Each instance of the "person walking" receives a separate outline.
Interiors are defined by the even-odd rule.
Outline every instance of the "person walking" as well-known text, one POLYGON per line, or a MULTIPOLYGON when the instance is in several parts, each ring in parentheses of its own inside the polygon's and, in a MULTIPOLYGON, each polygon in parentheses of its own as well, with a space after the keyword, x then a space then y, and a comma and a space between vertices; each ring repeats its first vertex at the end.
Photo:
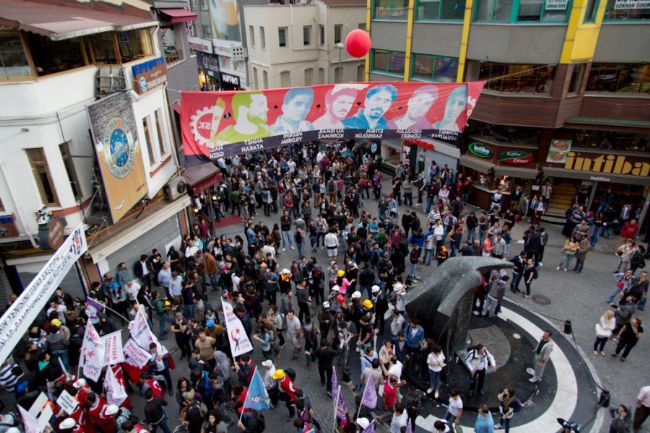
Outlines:
POLYGON ((460 422, 463 411, 463 402, 460 396, 460 391, 453 389, 449 391, 449 401, 447 409, 447 412, 445 416, 445 420, 455 425, 460 425, 460 422))
POLYGON ((564 246, 561 251, 563 255, 561 260, 556 269, 558 271, 562 269, 566 272, 577 252, 579 247, 579 243, 573 235, 568 239, 566 240, 564 246))
POLYGON ((627 406, 623 405, 619 405, 618 407, 614 408, 610 408, 610 413, 613 418, 609 429, 609 433, 631 433, 630 430, 632 426, 632 418, 631 413, 627 406))
POLYGON ((165 433, 172 433, 167 423, 167 416, 164 407, 167 406, 167 402, 163 399, 153 397, 153 392, 151 389, 147 389, 144 395, 146 402, 144 409, 145 418, 145 422, 149 424, 150 428, 149 427, 150 432, 155 433, 157 432, 159 428, 165 433))
POLYGON ((638 317, 634 317, 630 322, 623 326, 621 330, 617 333, 618 342, 615 353, 611 357, 617 357, 621 351, 623 352, 620 358, 621 362, 624 362, 632 349, 636 345, 643 335, 642 319, 638 317))
MULTIPOLYGON (((332 388, 332 383, 331 381, 333 369, 333 359, 337 356, 338 352, 330 347, 328 345, 327 339, 323 338, 320 342, 320 349, 315 350, 313 354, 318 361, 318 367, 321 384, 326 386, 326 391, 329 395, 332 388)), ((311 355, 311 352, 305 352, 306 355, 311 355)))
POLYGON ((534 368, 527 368, 527 373, 533 376, 528 380, 532 383, 537 383, 541 382, 544 371, 549 360, 555 344, 552 340, 552 333, 550 330, 546 330, 534 351, 534 368))
POLYGON ((482 404, 479 408, 476 421, 474 427, 476 433, 494 433, 494 422, 491 413, 486 405, 482 404))
POLYGON ((642 425, 647 418, 650 414, 650 385, 641 388, 636 401, 636 407, 634 415, 633 424, 633 429, 635 433, 639 431, 642 425))
POLYGON ((520 293, 519 286, 521 281, 523 277, 524 270, 526 266, 527 260, 526 261, 527 255, 525 251, 521 251, 519 255, 514 257, 509 261, 513 264, 512 275, 512 279, 510 284, 510 288, 511 292, 516 293, 520 293))
POLYGON ((498 394, 499 406, 499 418, 498 423, 493 427, 496 429, 504 428, 505 433, 509 433, 511 421, 515 412, 520 410, 523 406, 520 400, 516 397, 515 390, 511 388, 504 388, 501 393, 498 394))
POLYGON ((483 316, 490 317, 494 316, 496 314, 497 308, 500 304, 505 292, 509 278, 506 274, 501 277, 494 277, 490 284, 490 289, 487 295, 486 300, 483 307, 482 314, 483 316))
POLYGON ((427 357, 427 363, 429 371, 430 384, 430 388, 427 389, 427 394, 434 393, 434 399, 439 398, 439 390, 441 379, 442 370, 446 365, 445 360, 445 356, 442 349, 439 345, 434 345, 431 349, 431 351, 427 357))
POLYGON ((593 350, 594 356, 599 354, 603 356, 605 355, 604 348, 607 341, 612 335, 612 333, 616 326, 616 322, 614 312, 611 310, 607 310, 601 317, 599 321, 595 326, 596 334, 596 339, 594 343, 593 350))
POLYGON ((523 294, 523 298, 528 298, 531 293, 531 287, 532 281, 538 277, 538 271, 532 258, 528 258, 526 265, 524 269, 523 277, 526 290, 523 294))
POLYGON ((469 385, 469 396, 472 397, 476 391, 479 395, 483 395, 483 389, 486 371, 489 367, 496 368, 496 363, 492 354, 481 343, 470 349, 465 357, 465 363, 470 372, 469 385))

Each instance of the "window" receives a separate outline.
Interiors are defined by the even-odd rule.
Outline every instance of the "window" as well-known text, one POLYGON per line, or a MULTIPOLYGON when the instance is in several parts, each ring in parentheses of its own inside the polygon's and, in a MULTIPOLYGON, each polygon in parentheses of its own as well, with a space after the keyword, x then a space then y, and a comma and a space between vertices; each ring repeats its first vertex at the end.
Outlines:
POLYGON ((474 13, 474 20, 477 21, 516 23, 514 22, 567 22, 571 5, 571 0, 477 0, 477 4, 474 13))
POLYGON ((386 19, 405 20, 407 16, 408 8, 408 0, 375 0, 374 9, 374 18, 386 19))
POLYGON ((465 4, 465 0, 418 0, 416 7, 416 20, 455 20, 462 21, 464 16, 465 4))
POLYGON ((81 46, 81 41, 79 38, 60 41, 53 41, 47 37, 38 35, 34 33, 28 32, 25 35, 32 57, 36 71, 39 76, 43 76, 68 70, 84 66, 84 61, 81 46))
POLYGON ((356 80, 357 82, 361 82, 365 81, 365 66, 363 65, 358 65, 357 68, 356 80))
POLYGON ((0 80, 4 80, 17 77, 27 77, 32 76, 32 72, 20 35, 16 33, 0 33, 0 80))
POLYGON ((78 179, 72 156, 70 152, 69 145, 69 141, 60 145, 60 150, 64 164, 68 177, 70 184, 71 189, 76 200, 80 200, 82 196, 79 179, 78 179))
POLYGON ((209 9, 208 0, 200 0, 200 4, 201 10, 206 11, 209 9))
POLYGON ((575 95, 579 94, 585 69, 585 64, 576 64, 573 68, 570 84, 568 92, 571 95, 575 95))
POLYGON ((202 25, 202 37, 206 38, 210 38, 212 35, 212 30, 211 25, 202 25))
POLYGON ((650 93, 650 64, 612 64, 594 63, 591 68, 587 85, 586 91, 595 92, 639 93, 650 93))
POLYGON ((343 68, 339 66, 336 66, 334 70, 334 82, 337 83, 341 83, 343 80, 343 68))
POLYGON ((290 71, 282 71, 280 74, 280 86, 284 88, 286 87, 290 87, 291 84, 290 71))
POLYGON ((279 47, 286 47, 287 45, 287 39, 286 41, 287 35, 287 27, 281 27, 278 29, 279 47))
POLYGON ((650 134, 633 133, 620 131, 577 130, 576 129, 573 144, 573 148, 582 148, 604 150, 602 149, 641 152, 650 152, 650 134))
POLYGON ((260 28, 260 43, 261 49, 265 49, 266 47, 265 33, 265 29, 262 25, 260 28))
POLYGON ((159 150, 161 157, 167 154, 166 141, 166 136, 162 134, 165 129, 164 126, 164 121, 162 108, 155 111, 156 132, 157 130, 159 150))
POLYGON ((381 50, 373 50, 372 54, 371 71, 384 72, 395 74, 403 75, 404 71, 404 65, 405 57, 403 52, 396 52, 381 50))
POLYGON ((151 44, 148 30, 145 29, 122 32, 118 32, 117 37, 122 63, 126 63, 148 56, 152 54, 151 44))
POLYGON ((338 24, 334 25, 334 43, 337 44, 342 42, 342 24, 338 24))
POLYGON ((325 69, 323 68, 319 68, 318 72, 319 74, 318 80, 318 84, 325 84, 325 69))
MULTIPOLYGON (((174 27, 170 26, 166 26, 164 27, 160 27, 160 31, 162 46, 164 53, 165 59, 167 64, 172 64, 183 60, 182 43, 177 46, 177 40, 176 33, 174 27)), ((183 39, 179 38, 177 39, 180 41, 183 39)))
POLYGON ((115 33, 99 33, 101 34, 91 35, 85 39, 87 45, 89 45, 95 64, 116 64, 118 63, 114 40, 115 36, 115 33))
POLYGON ((489 124, 474 120, 470 120, 469 125, 469 134, 473 139, 489 141, 506 144, 519 145, 537 145, 540 137, 542 133, 541 129, 526 127, 519 127, 508 125, 503 125, 489 124))
POLYGON ((417 79, 441 82, 455 82, 458 69, 458 62, 456 58, 418 54, 414 54, 413 67, 412 76, 417 79))
MULTIPOLYGON (((633 2, 628 2, 620 0, 608 0, 606 9, 605 20, 650 20, 650 5, 646 2, 639 1, 639 2, 631 1, 633 2)), ((597 9, 597 6, 593 8, 597 9)))
POLYGON ((537 93, 546 94, 550 93, 555 73, 555 67, 546 65, 512 64, 508 64, 488 62, 479 62, 479 67, 478 80, 489 80, 486 85, 486 89, 503 92, 524 93, 537 93))
POLYGON ((26 149, 26 151, 32 170, 43 204, 49 207, 58 207, 59 205, 58 199, 47 161, 44 152, 43 148, 26 149))
POLYGON ((312 26, 310 25, 307 25, 303 26, 303 46, 307 46, 311 45, 311 40, 312 26))
POLYGON ((268 78, 268 72, 265 70, 262 71, 263 81, 263 85, 264 89, 268 89, 269 85, 268 78))
POLYGON ((147 146, 148 154, 149 166, 152 167, 156 164, 156 157, 154 149, 153 136, 152 131, 150 127, 150 123, 149 116, 142 118, 142 125, 144 133, 145 141, 147 146))
POLYGON ((321 46, 325 44, 325 26, 323 25, 319 25, 319 43, 321 46))
POLYGON ((599 1, 600 0, 587 0, 587 4, 585 8, 585 13, 583 21, 584 22, 590 23, 595 22, 598 7, 599 1))
POLYGON ((258 75, 258 71, 256 67, 254 67, 252 68, 253 78, 253 86, 255 90, 259 89, 258 75))
POLYGON ((249 39, 250 45, 253 49, 255 45, 255 39, 254 26, 250 25, 252 26, 249 26, 249 39))
POLYGON ((314 72, 313 68, 306 68, 304 72, 304 84, 305 86, 309 86, 313 85, 313 72, 314 72))

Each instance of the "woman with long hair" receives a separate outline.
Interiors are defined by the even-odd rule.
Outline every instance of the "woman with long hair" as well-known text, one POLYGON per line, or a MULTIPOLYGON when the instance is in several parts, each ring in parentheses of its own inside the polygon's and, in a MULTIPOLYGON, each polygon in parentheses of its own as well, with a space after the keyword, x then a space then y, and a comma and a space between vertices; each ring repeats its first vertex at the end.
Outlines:
POLYGON ((608 339, 611 337, 612 333, 616 326, 616 321, 614 316, 614 312, 610 309, 605 312, 600 318, 598 323, 595 325, 596 335, 596 339, 594 343, 593 350, 594 356, 599 354, 605 356, 604 347, 608 339))

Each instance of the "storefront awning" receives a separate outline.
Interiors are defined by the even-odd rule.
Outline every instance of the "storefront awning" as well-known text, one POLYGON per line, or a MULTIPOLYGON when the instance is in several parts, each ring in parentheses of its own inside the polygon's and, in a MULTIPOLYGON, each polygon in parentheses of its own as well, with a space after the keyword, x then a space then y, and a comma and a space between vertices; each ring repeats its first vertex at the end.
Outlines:
POLYGON ((175 9, 161 9, 160 12, 167 17, 171 23, 176 23, 191 22, 196 21, 198 15, 189 10, 184 8, 177 8, 175 9))
POLYGON ((186 182, 189 188, 189 192, 193 195, 199 194, 214 185, 222 181, 223 177, 219 169, 212 163, 209 162, 203 164, 187 167, 183 174, 186 182))
POLYGON ((477 159, 467 155, 461 155, 459 162, 460 162, 460 165, 476 170, 483 173, 487 173, 491 169, 495 168, 494 164, 490 162, 477 159))
POLYGON ((495 174, 498 176, 506 176, 520 178, 536 179, 538 172, 536 169, 520 167, 512 167, 500 165, 496 165, 495 168, 495 174))
POLYGON ((86 35, 115 31, 122 31, 158 25, 157 21, 152 21, 147 11, 143 11, 142 16, 101 11, 86 7, 73 7, 56 4, 14 0, 1 0, 0 5, 0 24, 9 27, 42 35, 56 41, 69 39, 86 35))
POLYGON ((543 170, 545 176, 596 181, 601 182, 607 182, 624 184, 647 185, 650 181, 650 177, 624 175, 574 170, 567 170, 562 168, 552 167, 544 167, 543 170))

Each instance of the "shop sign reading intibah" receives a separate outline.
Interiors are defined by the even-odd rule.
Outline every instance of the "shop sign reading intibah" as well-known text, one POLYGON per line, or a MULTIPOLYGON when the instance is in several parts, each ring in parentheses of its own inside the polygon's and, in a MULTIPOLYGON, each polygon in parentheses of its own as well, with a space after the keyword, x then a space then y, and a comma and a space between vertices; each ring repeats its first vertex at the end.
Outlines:
POLYGON ((533 162, 534 159, 532 154, 530 152, 520 151, 505 151, 500 154, 499 158, 499 162, 506 165, 527 165, 533 162))
POLYGON ((471 154, 480 158, 486 158, 484 159, 490 158, 493 154, 492 149, 481 143, 475 142, 469 144, 468 149, 471 154))

